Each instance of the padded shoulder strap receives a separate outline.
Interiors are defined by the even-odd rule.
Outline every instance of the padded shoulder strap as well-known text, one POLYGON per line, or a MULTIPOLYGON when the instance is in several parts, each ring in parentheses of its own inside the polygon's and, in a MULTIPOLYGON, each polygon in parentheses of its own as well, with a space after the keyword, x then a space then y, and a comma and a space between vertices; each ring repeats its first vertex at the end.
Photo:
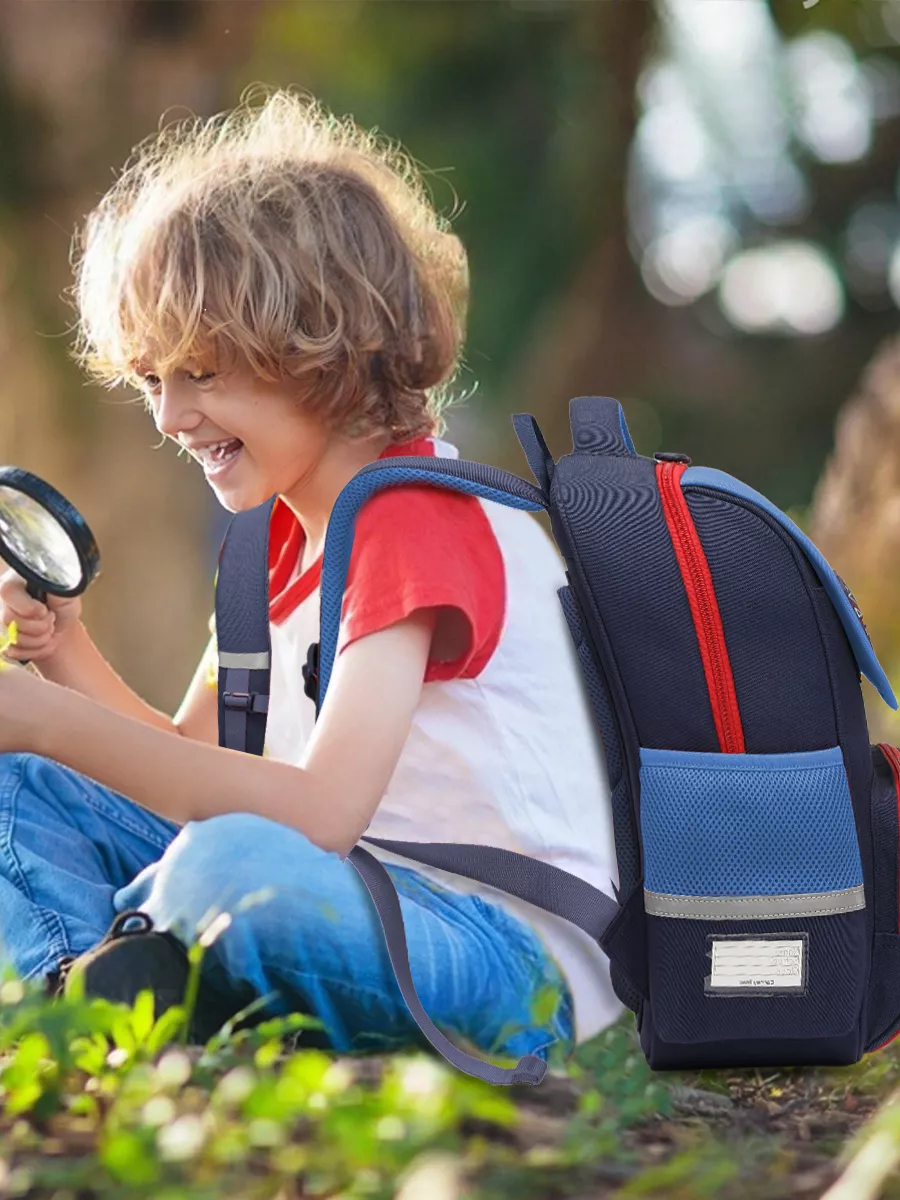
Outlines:
POLYGON ((570 420, 574 451, 606 455, 636 455, 636 451, 628 429, 621 404, 610 397, 583 396, 574 398, 570 401, 570 420))
MULTIPOLYGON (((219 655, 219 744, 262 755, 269 693, 270 653, 268 606, 268 540, 270 516, 276 496, 263 505, 233 516, 220 555, 216 592, 216 620, 219 655)), ((535 512, 545 506, 545 496, 521 478, 482 464, 443 458, 397 457, 368 464, 346 485, 334 507, 327 532, 322 575, 322 648, 325 663, 320 680, 317 716, 328 685, 357 512, 364 500, 385 485, 430 482, 535 512)), ((619 908, 614 900, 577 877, 526 856, 488 846, 404 843, 365 839, 398 852, 500 888, 570 920, 600 941, 619 908)), ((418 999, 412 978, 399 898, 387 871, 375 856, 357 844, 347 858, 359 873, 377 909, 400 990, 414 1019, 433 1046, 456 1068, 493 1084, 541 1083, 547 1064, 536 1055, 524 1055, 513 1068, 503 1068, 461 1051, 434 1026, 418 999)))
POLYGON ((219 745, 261 756, 264 748, 270 685, 270 658, 268 560, 269 519, 277 497, 273 496, 261 505, 234 515, 228 526, 220 554, 215 594, 216 632, 218 655, 219 745))
POLYGON ((335 659, 343 598, 351 556, 357 516, 362 504, 378 491, 386 487, 407 484, 431 484, 490 499, 510 507, 538 512, 547 506, 541 491, 524 479, 495 467, 468 460, 445 457, 413 456, 395 456, 374 461, 363 466, 338 495, 329 518, 323 553, 321 580, 319 675, 317 717, 325 697, 335 659))

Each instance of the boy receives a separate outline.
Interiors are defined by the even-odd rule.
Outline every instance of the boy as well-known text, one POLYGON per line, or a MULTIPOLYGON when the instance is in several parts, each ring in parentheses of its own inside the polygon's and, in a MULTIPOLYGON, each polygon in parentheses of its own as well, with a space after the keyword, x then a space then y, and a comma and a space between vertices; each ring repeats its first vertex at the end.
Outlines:
MULTIPOLYGON (((430 206, 420 178, 403 155, 290 91, 278 91, 256 110, 248 102, 222 119, 184 123, 147 141, 87 221, 76 269, 80 362, 102 382, 137 384, 158 429, 197 459, 223 507, 237 513, 278 496, 270 526, 271 695, 263 757, 219 747, 213 636, 174 720, 143 703, 102 658, 79 620, 80 600, 35 603, 8 572, 0 589, 0 618, 19 621, 18 645, 7 657, 33 659, 44 680, 16 670, 0 673, 0 934, 8 957, 25 979, 91 967, 88 991, 128 999, 149 982, 161 1005, 179 1000, 185 948, 220 910, 231 914, 204 959, 205 1011, 212 1026, 259 996, 271 996, 266 1016, 304 1009, 321 1018, 334 1049, 423 1042, 394 978, 376 913, 360 879, 343 861, 361 836, 489 844, 544 858, 605 888, 616 873, 604 761, 556 589, 566 581, 552 541, 527 512, 427 485, 388 489, 369 499, 358 516, 334 670, 319 719, 303 688, 302 665, 319 632, 319 572, 329 514, 337 496, 364 464, 389 455, 459 455, 437 432, 440 408, 460 357, 467 300, 466 253, 430 206), (269 898, 243 910, 240 898, 265 889, 269 898)), ((435 1023, 491 1053, 542 1055, 555 1040, 567 1047, 596 1033, 619 1013, 604 954, 580 929, 493 889, 374 848, 398 888, 417 993, 435 1023), (547 985, 559 991, 555 1012, 536 1023, 531 1005, 547 985)))

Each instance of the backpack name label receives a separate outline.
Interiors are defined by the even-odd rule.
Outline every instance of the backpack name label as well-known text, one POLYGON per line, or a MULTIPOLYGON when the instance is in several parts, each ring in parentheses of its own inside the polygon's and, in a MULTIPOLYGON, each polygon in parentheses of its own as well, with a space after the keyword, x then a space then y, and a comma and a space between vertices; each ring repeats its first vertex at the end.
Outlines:
POLYGON ((806 989, 806 966, 808 935, 802 934, 789 939, 774 935, 747 937, 741 935, 709 936, 708 945, 710 973, 706 981, 706 991, 718 993, 777 992, 804 993, 806 989))

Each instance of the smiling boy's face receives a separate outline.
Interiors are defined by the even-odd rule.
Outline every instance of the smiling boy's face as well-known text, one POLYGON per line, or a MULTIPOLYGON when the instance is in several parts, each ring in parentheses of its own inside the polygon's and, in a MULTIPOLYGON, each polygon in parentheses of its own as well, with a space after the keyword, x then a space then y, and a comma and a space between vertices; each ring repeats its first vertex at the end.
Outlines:
POLYGON ((225 509, 236 513, 259 505, 275 494, 290 494, 318 462, 332 434, 321 421, 305 412, 296 394, 284 386, 263 380, 245 365, 220 374, 204 374, 190 366, 161 379, 146 367, 141 371, 147 403, 159 431, 185 447, 202 466, 206 479, 225 509), (216 448, 211 444, 229 442, 229 446, 216 448))

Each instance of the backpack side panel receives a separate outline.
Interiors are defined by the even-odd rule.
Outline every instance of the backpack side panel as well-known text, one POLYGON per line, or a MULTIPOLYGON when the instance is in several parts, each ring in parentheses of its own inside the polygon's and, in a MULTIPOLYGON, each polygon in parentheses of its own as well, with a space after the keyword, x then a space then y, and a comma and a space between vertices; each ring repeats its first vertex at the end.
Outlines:
POLYGON ((861 1017, 869 972, 872 919, 864 894, 871 889, 871 836, 868 820, 871 771, 868 737, 855 660, 837 610, 786 531, 735 498, 684 490, 715 588, 744 727, 746 754, 721 754, 694 620, 661 505, 656 463, 634 456, 575 453, 558 462, 551 494, 571 547, 573 581, 620 716, 631 766, 645 893, 650 999, 643 1013, 641 1041, 653 1067, 855 1061, 859 1057, 861 1017), (761 953, 764 972, 731 985, 728 954, 761 953), (768 981, 774 955, 795 954, 803 972, 768 981), (692 876, 689 867, 699 853, 703 861, 692 876))

